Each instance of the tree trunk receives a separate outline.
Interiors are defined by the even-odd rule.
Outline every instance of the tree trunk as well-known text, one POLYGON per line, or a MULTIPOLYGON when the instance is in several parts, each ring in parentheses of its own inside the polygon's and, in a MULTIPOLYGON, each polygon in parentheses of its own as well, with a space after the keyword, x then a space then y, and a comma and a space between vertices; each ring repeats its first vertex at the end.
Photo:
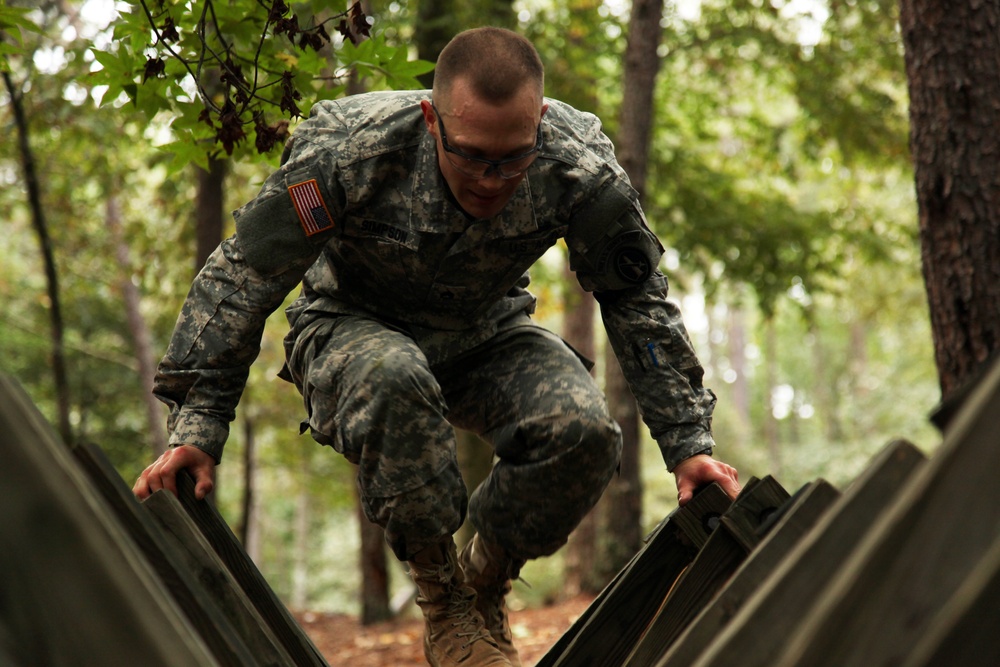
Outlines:
MULTIPOLYGON (((571 597, 581 593, 598 594, 604 583, 594 567, 597 562, 598 511, 590 511, 570 537, 565 552, 564 579, 564 592, 571 597)), ((592 296, 581 288, 573 273, 569 269, 569 263, 564 262, 564 297, 563 338, 589 359, 595 359, 596 354, 594 321, 596 304, 592 296)))
POLYGON ((827 347, 823 341, 819 327, 814 323, 810 325, 810 334, 816 342, 811 346, 816 378, 814 391, 817 401, 817 408, 822 418, 825 436, 828 443, 839 443, 845 439, 845 429, 840 415, 841 407, 841 392, 838 388, 838 383, 841 376, 838 365, 832 365, 827 347))
MULTIPOLYGON (((292 588, 290 598, 290 606, 295 609, 305 609, 308 603, 309 595, 309 551, 311 515, 311 500, 307 484, 303 481, 300 485, 297 492, 293 528, 292 581, 292 588)), ((307 456, 302 456, 301 471, 303 480, 310 474, 307 456)))
POLYGON ((361 577, 360 597, 361 607, 360 622, 364 625, 369 625, 390 619, 393 615, 389 600, 389 576, 383 529, 367 519, 359 499, 356 505, 361 534, 361 548, 359 556, 359 562, 361 577))
MULTIPOLYGON (((644 195, 652 121, 654 87, 660 63, 657 53, 662 30, 660 24, 663 5, 662 0, 638 0, 632 4, 629 26, 629 37, 624 59, 623 92, 617 148, 619 162, 628 174, 641 199, 644 195)), ((641 546, 642 532, 641 527, 642 491, 639 450, 640 442, 640 417, 635 401, 625 382, 610 345, 606 347, 606 389, 613 416, 622 428, 623 444, 621 475, 609 487, 606 511, 608 533, 605 542, 606 557, 602 559, 603 565, 616 573, 641 546)))
POLYGON ((942 3, 926 0, 901 0, 901 24, 910 97, 911 149, 915 172, 924 278, 928 295, 936 361, 944 400, 978 372, 983 363, 996 351, 1000 337, 1000 161, 1000 41, 1000 2, 942 3))
POLYGON ((491 0, 485 4, 483 18, 483 24, 496 26, 513 30, 516 26, 516 15, 513 9, 513 4, 512 0, 491 0))
POLYGON ((196 198, 195 205, 196 227, 196 243, 195 270, 196 274, 204 266, 209 256, 223 240, 223 233, 225 216, 224 209, 224 182, 227 169, 227 160, 211 158, 208 171, 196 166, 196 198))
POLYGON ((619 571, 623 568, 642 545, 642 488, 640 459, 641 425, 637 404, 626 382, 617 359, 608 345, 605 357, 605 389, 612 415, 621 426, 623 443, 619 474, 612 480, 600 504, 601 514, 600 565, 602 584, 606 584, 619 571))
POLYGON ((244 414, 243 419, 243 436, 244 443, 243 456, 243 493, 241 507, 241 516, 237 532, 240 540, 248 554, 253 558, 255 554, 259 554, 259 546, 257 542, 258 533, 256 512, 255 479, 256 468, 255 449, 256 442, 255 438, 254 419, 248 415, 244 414))
MULTIPOLYGON (((359 566, 361 585, 359 593, 361 610, 360 620, 363 625, 373 624, 390 618, 394 615, 390 601, 388 562, 384 532, 383 528, 369 521, 364 511, 355 484, 356 512, 359 523, 360 541, 359 566)), ((365 92, 365 85, 353 71, 348 81, 347 94, 353 95, 365 92)), ((366 14, 370 13, 369 2, 363 0, 362 9, 366 14)), ((349 0, 348 7, 353 3, 349 0)))
POLYGON ((775 394, 778 382, 777 337, 776 323, 772 314, 765 322, 765 385, 767 394, 766 409, 763 421, 764 429, 764 436, 770 460, 770 474, 780 479, 782 462, 779 429, 779 425, 775 412, 775 394))
MULTIPOLYGON (((494 454, 492 447, 480 437, 473 433, 457 428, 456 435, 457 457, 462 476, 470 495, 487 477, 492 470, 494 454)), ((471 539, 475 530, 468 518, 455 536, 459 548, 471 539)))
POLYGON ((154 460, 167 450, 167 442, 163 406, 152 393, 156 364, 151 341, 151 335, 141 312, 139 291, 131 277, 133 263, 123 229, 119 200, 115 192, 108 192, 106 202, 106 221, 115 249, 116 258, 121 276, 120 282, 128 326, 131 334, 138 366, 143 400, 147 415, 147 426, 154 460))
POLYGON ((746 316, 743 306, 734 299, 728 308, 728 354, 730 367, 734 375, 732 386, 732 403, 737 419, 737 428, 736 447, 745 450, 752 444, 752 425, 750 395, 750 385, 748 379, 746 352, 746 316))
MULTIPOLYGON (((418 58, 432 62, 436 62, 441 51, 458 30, 456 18, 456 4, 454 0, 420 0, 417 4, 417 22, 414 38, 418 58)), ((434 70, 418 77, 422 84, 428 89, 433 86, 434 70)))
POLYGON ((29 129, 23 105, 22 93, 14 84, 8 72, 3 72, 2 76, 10 98, 18 134, 18 142, 32 217, 32 222, 39 240, 46 278, 49 304, 52 345, 52 366, 55 389, 59 433, 66 445, 72 445, 73 433, 70 418, 71 403, 65 355, 64 326, 62 317, 58 278, 51 241, 42 204, 40 186, 29 139, 29 129))
MULTIPOLYGON (((196 275, 205 264, 209 256, 219 245, 223 239, 224 219, 224 182, 227 169, 227 160, 210 158, 208 171, 196 166, 195 222, 196 244, 194 272, 196 275)), ((214 504, 221 487, 221 480, 217 477, 213 493, 207 497, 208 502, 214 504)), ((249 404, 249 398, 245 394, 241 402, 244 407, 249 404)))

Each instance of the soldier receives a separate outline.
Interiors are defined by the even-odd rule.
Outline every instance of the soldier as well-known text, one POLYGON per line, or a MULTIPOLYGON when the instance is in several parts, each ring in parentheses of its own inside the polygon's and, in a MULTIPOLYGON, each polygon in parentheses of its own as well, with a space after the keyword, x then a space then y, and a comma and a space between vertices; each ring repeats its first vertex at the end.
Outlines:
POLYGON ((194 474, 198 497, 208 493, 266 318, 301 280, 302 294, 287 310, 286 364, 282 373, 303 395, 307 418, 301 429, 359 466, 357 480, 366 516, 382 527, 395 556, 409 564, 425 619, 425 656, 432 666, 521 665, 512 641, 504 598, 525 561, 554 553, 601 495, 618 464, 622 437, 584 360, 556 336, 531 321, 535 298, 527 291, 529 266, 562 237, 578 280, 598 300, 611 343, 685 504, 698 486, 716 481, 733 497, 739 490, 735 469, 710 457, 714 444, 710 427, 714 404, 676 306, 667 300, 667 281, 657 268, 662 253, 597 117, 543 97, 543 66, 532 44, 509 30, 482 28, 461 33, 440 53, 433 91, 372 93, 317 104, 287 145, 281 164, 255 199, 234 213, 237 232, 218 247, 194 282, 156 379, 155 394, 170 406, 170 450, 143 472, 133 490, 140 499, 161 488, 175 490, 175 475, 183 468, 194 474), (493 446, 498 462, 470 499, 459 473, 453 431, 456 426, 478 433, 493 446), (478 533, 459 555, 452 537, 467 513, 478 533))

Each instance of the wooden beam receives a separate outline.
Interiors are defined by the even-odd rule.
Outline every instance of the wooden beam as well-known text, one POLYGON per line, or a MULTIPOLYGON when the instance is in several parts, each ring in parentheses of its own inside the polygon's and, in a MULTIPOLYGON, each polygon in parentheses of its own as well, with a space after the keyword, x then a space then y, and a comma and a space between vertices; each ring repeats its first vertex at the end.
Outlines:
POLYGON ((177 476, 178 498, 188 514, 254 605, 257 611, 277 638, 297 667, 329 667, 327 662, 304 631, 268 584, 233 532, 214 506, 203 500, 196 500, 194 493, 194 480, 185 472, 177 476))
POLYGON ((773 528, 719 592, 669 645, 661 641, 657 660, 647 663, 659 667, 689 667, 705 647, 713 641, 720 631, 745 601, 780 563, 837 498, 839 493, 824 480, 816 480, 796 493, 776 520, 773 528))
POLYGON ((997 602, 1000 598, 1000 541, 997 541, 950 600, 945 604, 930 625, 930 630, 923 636, 906 661, 903 667, 936 667, 942 665, 1000 665, 1000 643, 997 639, 997 602))
POLYGON ((90 479, 94 489, 100 494, 121 525, 134 540, 173 597, 210 649, 220 665, 238 667, 259 664, 218 604, 216 599, 205 590, 200 577, 195 576, 175 542, 144 509, 101 450, 95 445, 82 445, 74 448, 73 452, 90 479))
POLYGON ((134 543, 90 486, 79 466, 20 387, 10 377, 0 376, 0 486, 4 500, 0 518, 0 639, 4 642, 0 655, 21 665, 73 665, 84 659, 90 664, 115 665, 209 666, 218 664, 134 543))
POLYGON ((535 667, 608 667, 616 655, 620 661, 625 657, 633 644, 661 604, 667 592, 678 576, 691 561, 717 524, 718 519, 732 503, 716 483, 699 492, 687 505, 672 512, 655 529, 646 544, 604 590, 579 619, 541 659, 535 667))
POLYGON ((997 445, 997 416, 1000 412, 1000 364, 995 364, 950 424, 943 443, 926 467, 919 471, 875 524, 835 576, 797 632, 789 638, 787 649, 777 664, 818 666, 851 664, 898 665, 929 629, 931 620, 1000 537, 1000 487, 995 476, 1000 467, 1000 449, 997 445))
POLYGON ((700 667, 725 667, 736 664, 746 667, 772 667, 786 639, 806 615, 820 593, 869 528, 882 514, 911 476, 925 461, 923 454, 907 441, 896 441, 883 449, 812 530, 767 577, 753 594, 739 609, 728 611, 729 622, 720 628, 706 627, 696 635, 681 638, 664 660, 672 665, 696 665, 700 667))
POLYGON ((686 626, 727 582, 760 539, 759 528, 789 500, 789 495, 772 477, 768 477, 744 489, 736 500, 720 519, 721 530, 715 530, 692 563, 679 578, 646 631, 623 662, 615 663, 638 667, 651 667, 686 626))
POLYGON ((143 506, 159 523, 164 532, 172 539, 174 547, 181 553, 190 576, 200 581, 230 620, 237 634, 255 655, 254 664, 293 666, 293 662, 257 611, 255 606, 187 514, 175 495, 167 490, 158 490, 143 502, 143 506))

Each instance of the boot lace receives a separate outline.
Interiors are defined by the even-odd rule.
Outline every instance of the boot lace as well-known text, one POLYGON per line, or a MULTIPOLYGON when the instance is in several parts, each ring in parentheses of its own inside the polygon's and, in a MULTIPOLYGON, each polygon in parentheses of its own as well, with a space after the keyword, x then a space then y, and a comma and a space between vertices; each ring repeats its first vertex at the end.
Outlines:
POLYGON ((484 625, 475 609, 474 603, 476 596, 475 592, 466 587, 455 587, 451 592, 449 610, 447 617, 451 619, 451 624, 455 631, 455 638, 465 638, 463 649, 481 639, 486 639, 492 643, 491 635, 484 625))

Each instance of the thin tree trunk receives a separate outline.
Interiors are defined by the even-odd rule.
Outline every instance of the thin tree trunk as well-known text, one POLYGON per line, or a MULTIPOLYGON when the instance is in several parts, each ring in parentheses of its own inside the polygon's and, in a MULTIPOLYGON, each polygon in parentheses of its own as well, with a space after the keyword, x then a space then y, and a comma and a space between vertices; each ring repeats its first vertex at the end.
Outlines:
POLYGON ((752 422, 750 408, 750 392, 747 374, 746 351, 746 316, 742 305, 735 303, 731 303, 728 308, 728 354, 730 367, 734 374, 732 385, 732 402, 737 416, 738 430, 736 446, 740 448, 749 447, 752 441, 752 422))
MULTIPOLYGON (((584 518, 572 534, 565 550, 564 573, 564 591, 569 597, 582 593, 597 594, 604 585, 600 577, 595 574, 595 564, 597 560, 598 512, 592 510, 584 518)), ((592 296, 583 290, 565 261, 563 278, 565 287, 564 298, 563 338, 589 359, 595 359, 596 353, 594 324, 596 304, 592 296)))
MULTIPOLYGON (((414 33, 414 43, 419 58, 435 63, 441 51, 458 30, 455 0, 420 0, 417 5, 417 24, 418 28, 414 33)), ((427 88, 432 88, 433 84, 434 70, 418 77, 422 84, 427 88)))
POLYGON ((165 420, 161 404, 152 393, 156 365, 153 352, 150 333, 141 312, 139 291, 131 277, 133 264, 123 229, 120 204, 116 192, 109 192, 106 201, 106 221, 115 249, 116 258, 121 275, 120 282, 127 321, 134 345, 142 390, 142 398, 147 412, 147 427, 154 458, 158 457, 167 449, 167 440, 164 426, 165 420))
POLYGON ((243 493, 241 507, 241 516, 238 528, 238 536, 246 551, 253 557, 251 553, 251 543, 254 543, 253 552, 259 552, 256 543, 256 536, 258 532, 256 528, 256 511, 255 480, 256 468, 255 449, 256 441, 255 436, 254 419, 248 415, 244 415, 243 420, 244 449, 243 454, 243 493))
MULTIPOLYGON (((296 609, 305 609, 308 602, 308 585, 309 577, 308 562, 311 508, 311 502, 307 484, 301 482, 297 494, 293 528, 294 540, 294 550, 292 560, 292 588, 290 598, 290 606, 296 609)), ((307 458, 303 456, 302 465, 303 478, 310 473, 307 458)))
POLYGON ((642 490, 640 456, 641 423, 637 404, 627 384, 618 361, 612 351, 606 354, 605 389, 612 415, 621 426, 623 443, 619 475, 613 479, 600 503, 602 535, 600 565, 603 583, 607 583, 619 571, 623 568, 642 545, 642 490))
POLYGON ((390 619, 393 615, 389 599, 389 576, 383 528, 369 521, 363 510, 359 499, 356 505, 361 534, 361 547, 359 558, 361 577, 360 597, 361 605, 360 622, 364 625, 369 625, 390 619))
MULTIPOLYGON (((393 615, 390 599, 388 564, 384 531, 382 527, 369 521, 364 511, 355 486, 356 502, 356 513, 358 518, 360 537, 359 572, 361 577, 360 598, 361 613, 360 618, 362 624, 367 625, 390 619, 393 615)), ((348 94, 353 95, 365 92, 365 85, 353 71, 348 82, 348 94)), ((370 13, 370 3, 364 0, 361 7, 366 14, 370 13)), ((348 7, 353 3, 349 0, 348 7)))
MULTIPOLYGON (((660 24, 663 5, 662 0, 636 0, 632 5, 629 26, 629 38, 625 53, 623 97, 620 113, 620 129, 617 139, 618 159, 642 199, 644 195, 651 133, 655 80, 661 63, 657 53, 662 31, 660 24)), ((613 572, 617 572, 641 546, 642 488, 639 451, 640 443, 640 418, 636 403, 625 382, 611 346, 607 346, 605 371, 606 377, 606 390, 613 416, 622 428, 623 440, 621 476, 612 482, 608 494, 605 525, 608 531, 604 542, 606 557, 601 561, 613 572)))
POLYGON ((765 323, 765 382, 768 399, 766 405, 767 409, 764 418, 765 441, 769 455, 771 474, 780 479, 782 462, 778 421, 775 415, 775 391, 777 387, 777 369, 778 365, 777 354, 777 337, 774 317, 770 316, 765 323))
POLYGON ((483 19, 484 24, 492 25, 505 28, 512 29, 516 28, 516 15, 513 9, 513 4, 512 0, 495 0, 486 5, 485 10, 485 15, 483 19))
POLYGON ((64 328, 61 309, 58 279, 51 239, 49 235, 41 199, 41 192, 33 154, 30 146, 28 125, 21 92, 14 84, 8 72, 3 72, 2 76, 10 98, 18 134, 18 143, 32 217, 32 222, 39 240, 46 278, 49 303, 52 350, 51 354, 59 432, 65 444, 69 446, 73 444, 73 433, 70 417, 71 403, 65 355, 64 328))
MULTIPOLYGON (((227 161, 210 157, 208 170, 196 167, 195 223, 196 245, 194 273, 197 274, 205 264, 209 256, 219 245, 223 239, 224 219, 224 184, 227 168, 227 161)), ((221 479, 217 477, 213 492, 207 498, 208 502, 214 504, 221 488, 221 479)), ((249 405, 249 395, 244 395, 241 404, 245 407, 249 405)))
POLYGON ((814 390, 818 400, 818 407, 824 423, 824 430, 828 443, 837 443, 843 441, 845 435, 843 423, 840 414, 840 392, 837 387, 839 374, 838 367, 832 367, 829 353, 821 338, 821 333, 818 326, 813 323, 810 327, 810 333, 816 341, 812 347, 816 381, 816 386, 814 390))
MULTIPOLYGON (((494 454, 492 447, 476 434, 460 429, 456 429, 456 437, 457 457, 463 479, 470 493, 480 485, 488 476, 492 470, 494 454)), ((455 537, 460 549, 467 542, 473 538, 475 528, 467 518, 455 537)))
POLYGON ((926 0, 900 0, 900 16, 910 97, 911 149, 915 172, 924 278, 928 295, 936 361, 942 393, 945 400, 978 372, 1000 345, 1000 165, 1000 48, 1000 2, 942 3, 926 0))
POLYGON ((222 241, 225 217, 224 208, 224 182, 227 170, 227 160, 210 158, 208 171, 196 166, 196 199, 195 203, 196 231, 195 273, 199 271, 205 264, 209 256, 222 241))

